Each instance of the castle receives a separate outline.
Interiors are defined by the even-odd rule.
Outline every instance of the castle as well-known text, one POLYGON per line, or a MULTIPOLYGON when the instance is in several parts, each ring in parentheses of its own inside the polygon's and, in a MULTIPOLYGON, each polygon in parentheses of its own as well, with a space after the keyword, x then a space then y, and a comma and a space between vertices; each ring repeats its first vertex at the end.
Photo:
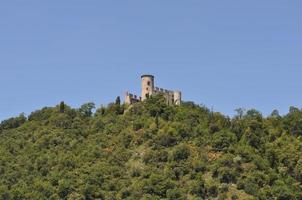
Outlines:
POLYGON ((181 103, 181 92, 179 91, 173 91, 160 88, 155 86, 154 80, 154 76, 152 75, 142 75, 141 78, 141 98, 136 95, 126 92, 125 97, 125 104, 131 105, 132 104, 138 102, 143 101, 150 97, 150 96, 158 94, 162 94, 165 98, 168 105, 180 105, 181 103))

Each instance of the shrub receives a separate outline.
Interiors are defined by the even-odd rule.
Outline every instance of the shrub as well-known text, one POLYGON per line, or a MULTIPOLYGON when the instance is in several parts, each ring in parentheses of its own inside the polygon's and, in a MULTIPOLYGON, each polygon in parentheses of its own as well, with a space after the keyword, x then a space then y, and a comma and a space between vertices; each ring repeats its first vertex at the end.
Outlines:
POLYGON ((193 181, 190 185, 191 185, 191 188, 190 193, 196 196, 200 197, 205 198, 206 194, 206 190, 204 180, 200 179, 200 180, 193 181))
POLYGON ((213 147, 218 150, 224 150, 228 148, 230 146, 236 142, 236 135, 234 133, 227 131, 222 131, 215 133, 213 136, 213 141, 212 139, 213 145, 213 147))
POLYGON ((190 155, 190 150, 188 146, 184 145, 180 145, 176 147, 175 148, 172 154, 172 156, 173 160, 178 161, 187 159, 190 155))
POLYGON ((167 147, 174 146, 176 143, 177 139, 170 133, 163 133, 159 135, 157 139, 157 144, 161 145, 162 146, 167 147))

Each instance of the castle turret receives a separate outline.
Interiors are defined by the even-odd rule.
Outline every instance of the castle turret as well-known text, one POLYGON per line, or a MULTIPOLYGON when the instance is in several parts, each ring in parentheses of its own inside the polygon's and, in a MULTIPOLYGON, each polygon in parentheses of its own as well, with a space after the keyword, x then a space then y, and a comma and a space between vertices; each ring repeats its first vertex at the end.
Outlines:
POLYGON ((125 104, 130 105, 132 103, 131 99, 131 95, 127 92, 125 94, 125 104))
POLYGON ((174 104, 176 105, 180 105, 181 103, 181 92, 179 91, 174 91, 174 104))
POLYGON ((153 94, 154 90, 154 76, 152 75, 143 75, 141 76, 142 82, 142 96, 141 94, 142 101, 143 101, 153 94))

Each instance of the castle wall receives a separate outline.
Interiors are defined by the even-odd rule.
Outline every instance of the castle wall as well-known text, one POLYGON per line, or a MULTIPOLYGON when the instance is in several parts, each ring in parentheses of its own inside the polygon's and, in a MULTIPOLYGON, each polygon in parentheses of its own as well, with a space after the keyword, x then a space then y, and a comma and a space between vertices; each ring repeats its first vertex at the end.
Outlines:
POLYGON ((170 90, 165 89, 157 87, 155 87, 154 92, 154 94, 161 94, 165 97, 166 101, 167 104, 169 105, 173 105, 174 101, 174 92, 170 90))
POLYGON ((131 104, 141 101, 141 98, 136 95, 132 94, 128 92, 126 92, 125 97, 125 104, 131 105, 131 104))

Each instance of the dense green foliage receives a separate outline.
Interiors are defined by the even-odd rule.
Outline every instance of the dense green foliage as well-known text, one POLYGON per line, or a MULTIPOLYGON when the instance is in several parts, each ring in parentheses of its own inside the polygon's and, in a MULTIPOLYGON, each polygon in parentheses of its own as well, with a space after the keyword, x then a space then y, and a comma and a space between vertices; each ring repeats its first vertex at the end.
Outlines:
POLYGON ((141 199, 145 200, 150 199, 189 199, 193 200, 204 199, 255 199, 302 200, 302 110, 292 107, 287 115, 281 117, 276 110, 268 117, 263 117, 258 111, 238 109, 238 114, 232 119, 190 102, 184 103, 180 106, 167 106, 162 97, 157 96, 129 107, 120 104, 120 98, 106 107, 99 108, 93 114, 94 103, 86 103, 78 109, 71 108, 62 102, 57 107, 49 107, 33 112, 27 118, 23 115, 3 121, 0 125, 0 199, 8 200, 63 199, 126 199, 130 200, 141 199))

